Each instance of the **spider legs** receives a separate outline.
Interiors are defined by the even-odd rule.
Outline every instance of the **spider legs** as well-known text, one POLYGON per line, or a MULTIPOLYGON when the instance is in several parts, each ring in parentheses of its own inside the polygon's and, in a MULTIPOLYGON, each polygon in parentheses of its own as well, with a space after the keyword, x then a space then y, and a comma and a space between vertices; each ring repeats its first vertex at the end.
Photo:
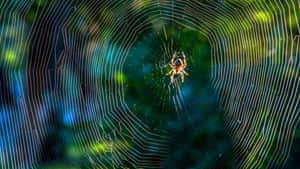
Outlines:
POLYGON ((186 57, 183 51, 181 52, 183 59, 183 63, 180 57, 175 61, 177 63, 174 63, 174 61, 177 56, 177 51, 175 51, 172 57, 171 62, 170 64, 169 62, 169 66, 173 69, 169 71, 166 75, 170 75, 171 83, 175 82, 174 81, 174 76, 177 74, 179 74, 181 77, 182 84, 184 81, 184 75, 189 75, 188 73, 184 71, 184 69, 187 65, 186 61, 186 57))
POLYGON ((180 73, 182 84, 184 81, 184 74, 185 73, 181 72, 180 73))
POLYGON ((171 64, 173 65, 174 64, 174 60, 177 54, 177 52, 175 51, 172 57, 171 64))
POLYGON ((175 58, 177 54, 177 52, 175 51, 172 57, 173 58, 175 58))
POLYGON ((172 84, 174 82, 174 78, 175 72, 176 71, 172 70, 170 71, 165 75, 172 75, 170 76, 171 82, 172 84))
POLYGON ((186 75, 190 75, 184 70, 181 71, 186 75))
POLYGON ((174 75, 176 74, 175 71, 173 71, 170 77, 171 81, 172 84, 174 81, 174 75))
POLYGON ((188 73, 183 70, 182 69, 180 73, 182 84, 184 81, 184 75, 190 75, 188 73))
MULTIPOLYGON (((174 77, 176 73, 174 70, 169 71, 166 75, 172 75, 170 76, 171 82, 172 84, 174 81, 174 77)), ((182 84, 184 81, 184 75, 190 75, 188 73, 183 70, 179 73, 176 74, 179 74, 181 77, 182 84)))
POLYGON ((174 81, 174 75, 173 73, 170 77, 171 81, 172 84, 174 81))
POLYGON ((184 67, 186 67, 186 57, 183 51, 182 50, 182 55, 184 59, 183 64, 184 67))
POLYGON ((183 57, 186 58, 186 57, 183 51, 181 52, 183 57))
POLYGON ((170 75, 173 71, 172 69, 171 71, 170 71, 165 75, 170 75))

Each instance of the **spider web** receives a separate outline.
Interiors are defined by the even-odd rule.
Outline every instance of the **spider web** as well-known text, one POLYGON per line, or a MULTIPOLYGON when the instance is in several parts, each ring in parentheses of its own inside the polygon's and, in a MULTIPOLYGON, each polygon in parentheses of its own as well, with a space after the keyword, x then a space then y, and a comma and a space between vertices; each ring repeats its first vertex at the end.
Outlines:
MULTIPOLYGON (((202 76, 195 69, 199 68, 199 58, 197 54, 186 51, 188 61, 187 72, 191 75, 183 85, 177 77, 172 85, 165 73, 174 50, 189 50, 180 42, 187 34, 172 36, 172 31, 179 32, 190 30, 197 32, 210 43, 210 58, 209 85, 218 93, 219 105, 224 109, 225 128, 233 141, 233 157, 237 164, 236 168, 279 168, 285 166, 291 151, 299 118, 299 4, 298 0, 280 1, 237 1, 233 0, 221 1, 149 0, 117 1, 65 1, 27 0, 21 1, 0 1, 1 68, 0 147, 1 168, 41 168, 43 164, 52 160, 63 159, 74 166, 85 168, 164 168, 163 162, 169 155, 169 145, 172 140, 170 132, 164 125, 171 118, 161 115, 157 125, 152 115, 154 109, 147 110, 145 105, 140 110, 137 106, 149 101, 149 96, 143 101, 129 97, 130 92, 135 92, 136 96, 147 95, 148 91, 155 93, 156 100, 152 100, 156 112, 176 112, 173 118, 190 118, 192 105, 188 93, 192 89, 186 84, 194 82, 192 88, 196 88, 198 81, 202 76), (149 85, 142 91, 131 91, 137 82, 142 79, 149 85), (159 43, 141 53, 138 49, 146 43, 154 44, 159 43), (48 149, 54 144, 63 150, 48 149)), ((68 168, 62 164, 57 168, 68 168)))

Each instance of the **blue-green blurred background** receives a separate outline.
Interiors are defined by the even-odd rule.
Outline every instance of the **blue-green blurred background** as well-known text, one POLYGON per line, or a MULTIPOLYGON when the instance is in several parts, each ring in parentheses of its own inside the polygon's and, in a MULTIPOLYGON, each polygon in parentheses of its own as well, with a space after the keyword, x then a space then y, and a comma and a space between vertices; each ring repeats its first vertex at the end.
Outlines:
MULTIPOLYGON (((176 5, 171 8, 160 8, 156 11, 149 7, 154 2, 145 0, 123 1, 80 1, 14 0, 8 1, 0 0, 1 13, 0 18, 0 84, 1 88, 0 103, 0 168, 76 169, 83 168, 152 168, 189 169, 215 168, 222 169, 243 167, 243 161, 250 161, 248 167, 256 163, 255 159, 260 159, 259 154, 242 151, 243 147, 236 143, 225 115, 227 110, 222 106, 220 99, 224 93, 215 90, 212 81, 212 70, 216 67, 212 61, 213 51, 207 30, 197 31, 184 15, 179 17, 187 23, 170 18, 152 21, 150 17, 163 13, 176 15, 176 5), (169 65, 174 51, 184 51, 187 61, 186 70, 189 74, 182 83, 179 76, 175 76, 175 83, 170 83, 170 77, 165 74, 170 71, 169 65)), ((229 1, 200 1, 209 7, 217 7, 229 13, 233 10, 242 11, 248 5, 250 9, 258 7, 261 2, 227 0, 229 1)), ((284 165, 275 162, 271 167, 280 168, 297 169, 299 156, 299 125, 295 130, 289 156, 284 165)), ((273 159, 271 150, 264 158, 264 162, 259 168, 270 168, 267 161, 273 159)), ((198 4, 198 1, 190 1, 192 18, 202 20, 196 16, 198 8, 192 9, 193 3, 198 4)), ((297 32, 297 18, 283 18, 293 20, 294 25, 289 25, 291 32, 297 32)), ((176 4, 180 7, 182 1, 157 1, 157 3, 176 4)), ((299 121, 299 106, 297 101, 295 107, 295 121, 299 121)), ((264 22, 267 14, 262 12, 254 16, 264 22)), ((224 16, 222 24, 235 25, 224 16)), ((223 27, 230 32, 236 33, 235 27, 223 27)), ((249 50, 258 50, 259 46, 253 49, 249 47, 256 42, 248 41, 249 50)), ((240 27, 238 31, 247 31, 249 27, 240 27)), ((226 43, 225 34, 223 39, 219 39, 222 43, 226 43)), ((276 5, 265 3, 271 8, 276 5)), ((208 25, 209 28, 214 29, 214 25, 208 25)), ((278 26, 277 30, 286 29, 278 26)), ((299 72, 299 67, 296 67, 295 72, 299 72)), ((262 28, 256 25, 259 32, 262 28)), ((287 8, 288 3, 281 7, 287 8)), ((263 137, 258 133, 257 138, 263 137)), ((232 88, 228 85, 223 88, 232 88)), ((225 48, 220 50, 230 50, 225 48)))

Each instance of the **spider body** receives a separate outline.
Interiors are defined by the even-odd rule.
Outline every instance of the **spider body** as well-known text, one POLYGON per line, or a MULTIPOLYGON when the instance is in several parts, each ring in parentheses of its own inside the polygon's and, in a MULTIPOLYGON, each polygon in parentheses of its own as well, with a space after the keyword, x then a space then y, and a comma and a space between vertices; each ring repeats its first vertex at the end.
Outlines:
POLYGON ((169 64, 172 69, 171 68, 171 72, 170 70, 166 75, 172 75, 170 76, 171 82, 172 84, 174 81, 174 75, 178 74, 179 75, 181 76, 181 81, 184 82, 184 75, 188 75, 188 73, 184 70, 187 65, 186 58, 185 54, 182 51, 183 61, 182 60, 177 54, 177 52, 175 52, 172 57, 171 63, 169 64))
POLYGON ((177 74, 180 70, 181 67, 182 69, 182 64, 183 64, 181 59, 179 58, 175 60, 174 67, 176 71, 177 74))

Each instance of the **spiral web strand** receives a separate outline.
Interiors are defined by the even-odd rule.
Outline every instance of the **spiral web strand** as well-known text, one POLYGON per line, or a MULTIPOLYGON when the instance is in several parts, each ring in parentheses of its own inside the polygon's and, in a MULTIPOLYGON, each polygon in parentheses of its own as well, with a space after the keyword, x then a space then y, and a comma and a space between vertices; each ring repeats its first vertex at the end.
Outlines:
MULTIPOLYGON (((84 160, 95 168, 162 168, 162 161, 168 154, 168 132, 151 130, 128 106, 125 93, 126 83, 123 70, 126 65, 128 55, 141 33, 154 29, 153 25, 159 21, 169 21, 199 32, 209 39, 211 50, 211 83, 220 96, 220 103, 226 112, 226 128, 234 141, 234 157, 238 164, 237 168, 280 168, 287 162, 292 145, 296 127, 299 121, 299 44, 300 30, 299 25, 300 5, 298 0, 280 1, 200 1, 170 0, 96 1, 75 2, 71 1, 0 1, 0 8, 1 64, 1 81, 0 162, 1 168, 38 168, 47 150, 43 149, 46 139, 57 136, 51 132, 56 119, 55 115, 61 116, 63 125, 74 133, 66 143, 74 142, 81 151, 70 153, 75 159, 77 154, 84 154, 84 160)), ((178 80, 174 85, 177 91, 170 99, 180 112, 186 104, 178 80)))

